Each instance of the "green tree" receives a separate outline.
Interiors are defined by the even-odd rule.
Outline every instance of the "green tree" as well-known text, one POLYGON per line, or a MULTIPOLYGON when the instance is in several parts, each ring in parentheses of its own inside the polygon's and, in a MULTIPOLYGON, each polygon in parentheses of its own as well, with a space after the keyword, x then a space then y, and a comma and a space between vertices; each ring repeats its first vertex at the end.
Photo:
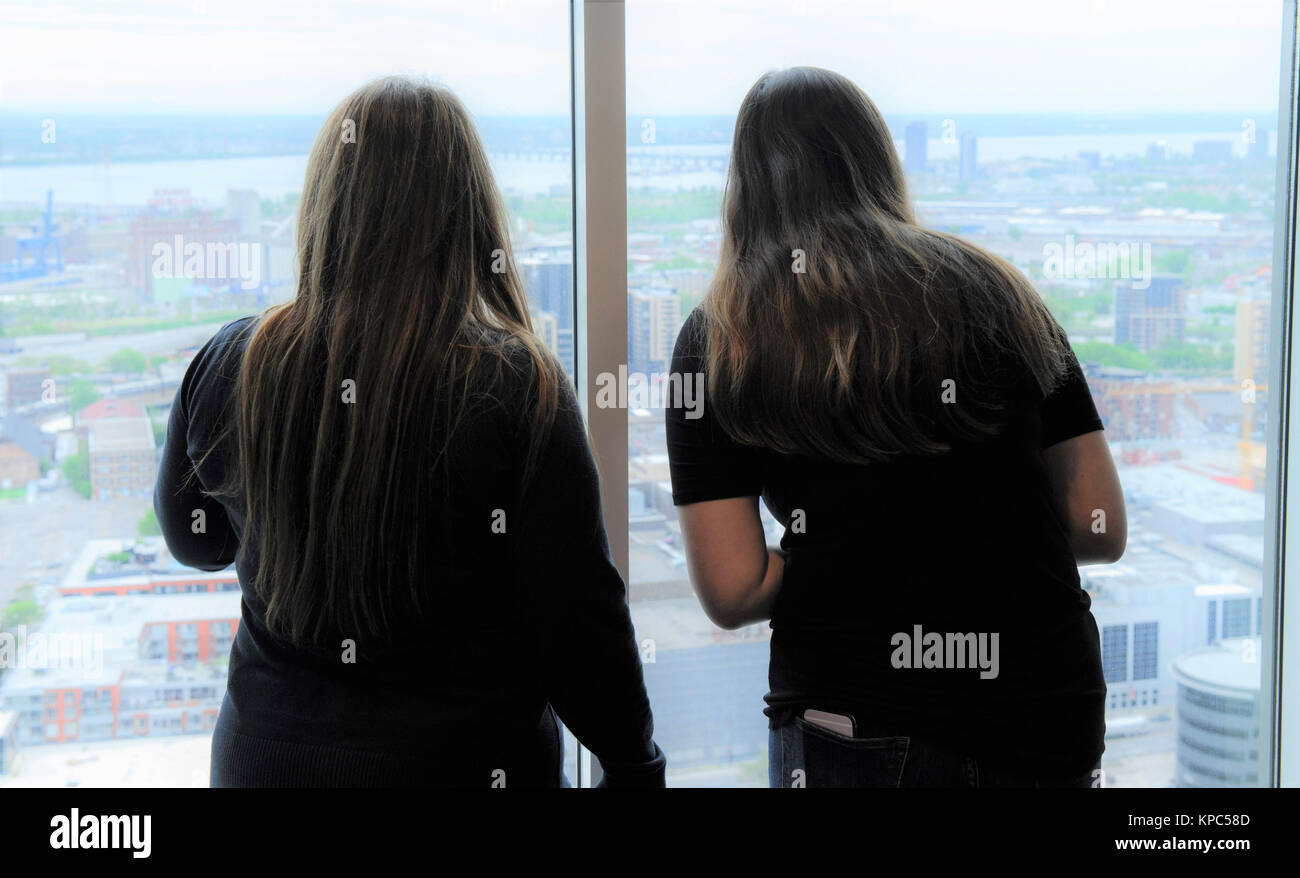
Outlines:
POLYGON ((114 372, 129 373, 141 373, 147 368, 148 362, 145 356, 139 352, 132 349, 122 349, 109 356, 107 362, 110 370, 114 372))
POLYGON ((1135 369, 1148 372, 1153 370, 1153 364, 1149 357, 1136 349, 1130 342, 1122 345, 1094 341, 1075 344, 1074 348, 1077 358, 1081 361, 1096 362, 1102 365, 1135 369))
POLYGON ((33 600, 20 600, 14 599, 0 613, 0 630, 6 630, 11 631, 22 625, 31 625, 39 622, 43 617, 43 611, 40 605, 33 600))
POLYGON ((62 470, 70 485, 85 498, 89 499, 91 495, 91 486, 89 460, 89 454, 83 443, 77 452, 65 459, 62 465, 62 470))
POLYGON ((24 584, 16 590, 12 599, 0 612, 0 630, 7 630, 11 631, 22 625, 29 625, 37 623, 43 618, 43 611, 40 605, 34 600, 34 587, 29 584, 24 584))
MULTIPOLYGON (((1225 364, 1225 358, 1215 353, 1213 346, 1171 341, 1155 351, 1150 352, 1149 357, 1157 366, 1167 369, 1190 370, 1201 372, 1222 368, 1225 364)), ((1227 361, 1230 365, 1230 356, 1227 361)))
POLYGON ((1154 256, 1154 268, 1156 272, 1181 275, 1185 275, 1190 265, 1191 251, 1186 249, 1163 250, 1154 256))
POLYGON ((142 538, 153 536, 161 536, 162 532, 153 509, 149 508, 138 522, 137 529, 138 536, 142 538))
POLYGON ((26 357, 20 358, 19 363, 26 365, 45 365, 54 376, 65 376, 82 373, 88 373, 92 370, 90 364, 83 360, 66 355, 53 354, 40 357, 26 357))
POLYGON ((82 378, 72 379, 69 385, 68 397, 71 408, 74 413, 79 412, 102 397, 91 381, 82 378))

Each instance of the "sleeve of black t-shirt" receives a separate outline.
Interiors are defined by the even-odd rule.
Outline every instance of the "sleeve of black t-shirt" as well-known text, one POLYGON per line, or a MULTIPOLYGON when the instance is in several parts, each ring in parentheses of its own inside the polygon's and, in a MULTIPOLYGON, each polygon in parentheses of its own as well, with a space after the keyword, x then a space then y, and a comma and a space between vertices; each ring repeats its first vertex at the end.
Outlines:
POLYGON ((1088 433, 1104 429, 1085 376, 1075 355, 1071 352, 1069 356, 1069 365, 1063 380, 1043 401, 1041 409, 1042 435, 1042 448, 1088 433))
POLYGON ((711 416, 704 391, 705 325, 702 312, 697 309, 688 318, 678 335, 669 374, 680 377, 681 381, 670 381, 666 404, 666 437, 674 504, 683 505, 711 500, 761 495, 762 476, 757 449, 734 441, 717 424, 711 416), (690 399, 678 387, 688 381, 694 382, 695 396, 690 399))

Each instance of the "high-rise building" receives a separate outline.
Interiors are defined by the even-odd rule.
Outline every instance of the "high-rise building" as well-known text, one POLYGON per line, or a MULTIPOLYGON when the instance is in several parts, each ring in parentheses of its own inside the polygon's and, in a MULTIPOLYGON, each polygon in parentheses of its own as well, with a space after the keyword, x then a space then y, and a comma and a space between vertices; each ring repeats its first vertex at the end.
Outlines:
POLYGON ((548 311, 535 311, 530 312, 534 331, 542 340, 547 347, 558 354, 559 347, 558 330, 558 316, 548 311))
POLYGON ((905 131, 905 169, 908 174, 915 175, 925 174, 927 163, 927 125, 923 120, 908 125, 905 131))
POLYGON ((629 369, 634 372, 651 373, 666 371, 670 363, 677 333, 681 325, 680 301, 675 290, 659 288, 630 289, 628 298, 629 356, 629 369))
POLYGON ((713 271, 699 268, 685 268, 683 269, 668 269, 657 273, 656 277, 663 286, 676 290, 683 303, 683 314, 685 314, 703 298, 714 275, 713 271))
POLYGON ((975 135, 967 133, 961 136, 960 142, 959 165, 959 181, 964 182, 973 182, 977 175, 977 139, 975 135))
POLYGON ((548 253, 539 250, 527 253, 517 261, 524 285, 535 314, 551 314, 555 319, 553 343, 547 342, 567 368, 571 368, 574 358, 573 266, 571 251, 548 253))
POLYGON ((1237 301, 1234 355, 1234 380, 1239 385, 1248 378, 1258 384, 1263 383, 1268 373, 1268 356, 1270 297, 1266 289, 1242 291, 1237 301))
POLYGON ((1212 646, 1183 655, 1174 664, 1174 676, 1178 685, 1175 783, 1182 787, 1224 787, 1251 786, 1259 784, 1259 699, 1262 662, 1259 639, 1254 637, 1227 638, 1212 646))
POLYGON ((1115 303, 1115 344, 1131 343, 1141 352, 1154 351, 1170 341, 1182 342, 1185 337, 1186 316, 1184 283, 1181 276, 1169 274, 1152 274, 1148 288, 1142 289, 1134 288, 1131 283, 1121 281, 1116 284, 1115 303))

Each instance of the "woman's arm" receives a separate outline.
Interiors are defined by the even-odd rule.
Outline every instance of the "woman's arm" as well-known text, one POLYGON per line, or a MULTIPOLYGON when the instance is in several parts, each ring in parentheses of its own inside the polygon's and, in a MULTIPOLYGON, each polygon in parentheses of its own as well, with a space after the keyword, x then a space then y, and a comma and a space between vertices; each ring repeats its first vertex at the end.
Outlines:
POLYGON ((1102 431, 1096 430, 1053 444, 1043 451, 1057 512, 1066 524, 1070 543, 1078 564, 1111 563, 1119 560, 1125 550, 1127 535, 1126 513, 1123 494, 1112 456, 1102 431))
POLYGON ((514 553, 515 577, 524 589, 526 621, 535 639, 539 668, 549 701, 565 724, 599 759, 605 775, 603 787, 664 787, 665 757, 652 739, 653 722, 623 580, 610 556, 602 514, 598 475, 572 388, 562 376, 560 410, 525 497, 519 522, 507 522, 514 553))
POLYGON ((772 606, 781 585, 785 559, 781 551, 767 547, 759 513, 757 497, 751 496, 692 503, 679 507, 679 518, 685 543, 690 578, 705 612, 714 623, 725 629, 733 629, 770 618, 772 606))
POLYGON ((173 401, 154 491, 154 510, 165 541, 174 558, 184 565, 208 571, 220 570, 234 562, 238 547, 238 540, 222 503, 204 493, 188 453, 189 431, 189 407, 196 376, 209 367, 214 339, 201 349, 190 365, 173 401))

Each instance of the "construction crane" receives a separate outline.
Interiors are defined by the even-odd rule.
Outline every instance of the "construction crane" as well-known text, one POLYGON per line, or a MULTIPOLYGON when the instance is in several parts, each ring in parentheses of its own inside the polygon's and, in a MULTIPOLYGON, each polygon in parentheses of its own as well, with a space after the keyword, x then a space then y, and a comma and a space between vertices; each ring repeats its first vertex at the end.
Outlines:
MULTIPOLYGON (((1190 396, 1195 393, 1221 393, 1242 394, 1243 388, 1230 381, 1200 382, 1155 381, 1151 382, 1106 382, 1104 398, 1117 398, 1124 417, 1130 419, 1134 414, 1126 403, 1129 397, 1144 397, 1185 396, 1199 412, 1200 407, 1190 396)), ((1248 490, 1253 490, 1258 474, 1262 474, 1265 466, 1265 445, 1253 439, 1256 405, 1242 400, 1241 439, 1236 443, 1239 455, 1240 468, 1239 485, 1248 490)), ((1258 395, 1267 392, 1267 383, 1254 386, 1254 393, 1258 395)), ((1164 414, 1160 413, 1162 432, 1170 427, 1164 420, 1164 414)), ((1138 462, 1140 457, 1136 456, 1129 462, 1138 462)))
POLYGON ((28 226, 33 236, 17 240, 15 257, 10 265, 0 265, 0 282, 10 281, 44 276, 50 273, 50 266, 47 260, 47 252, 52 249, 54 253, 55 272, 63 273, 62 239, 54 234, 53 209, 53 190, 47 190, 46 206, 41 223, 28 226), (25 258, 29 254, 32 258, 31 264, 27 266, 25 258))

